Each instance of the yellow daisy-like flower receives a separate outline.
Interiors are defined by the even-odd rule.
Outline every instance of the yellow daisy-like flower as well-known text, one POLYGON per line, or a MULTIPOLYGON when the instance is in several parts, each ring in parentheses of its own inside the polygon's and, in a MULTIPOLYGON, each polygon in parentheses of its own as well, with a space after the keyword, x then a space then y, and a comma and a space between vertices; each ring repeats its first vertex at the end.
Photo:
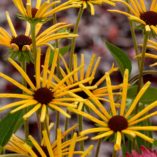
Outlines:
POLYGON ((156 0, 150 0, 150 7, 148 8, 147 9, 146 2, 145 0, 139 0, 141 1, 135 0, 129 0, 129 2, 127 2, 124 0, 112 0, 115 2, 119 2, 123 4, 129 9, 130 13, 124 11, 116 10, 110 10, 108 11, 113 12, 123 14, 127 16, 131 20, 135 21, 139 23, 143 26, 145 27, 146 31, 154 30, 152 31, 157 32, 157 20, 156 22, 157 14, 157 9, 156 11, 157 5, 156 0))
POLYGON ((46 20, 46 18, 51 17, 56 13, 66 9, 77 7, 79 7, 79 5, 74 3, 72 3, 69 1, 68 1, 57 6, 56 5, 61 2, 59 1, 50 2, 50 0, 46 0, 43 2, 40 0, 36 0, 36 4, 34 7, 33 5, 31 1, 32 0, 27 0, 25 5, 22 0, 12 0, 14 4, 17 8, 22 16, 20 16, 21 18, 26 20, 30 22, 34 21, 41 22, 46 20))
POLYGON ((148 113, 150 110, 157 106, 157 101, 154 102, 148 105, 141 110, 136 114, 134 116, 133 112, 141 98, 150 85, 150 82, 147 82, 138 93, 136 97, 132 102, 130 105, 129 109, 126 108, 126 104, 128 85, 128 70, 126 70, 124 76, 122 91, 122 96, 120 106, 117 111, 116 106, 116 102, 114 102, 114 98, 109 73, 106 73, 106 80, 107 88, 109 96, 110 109, 111 113, 107 111, 103 104, 100 103, 97 99, 84 85, 80 85, 81 88, 90 96, 93 101, 93 103, 88 101, 88 107, 94 112, 96 116, 92 115, 76 109, 71 109, 73 112, 87 118, 96 124, 96 127, 85 130, 81 132, 81 135, 84 135, 92 133, 97 133, 99 134, 91 138, 94 140, 101 139, 115 135, 116 141, 115 139, 114 149, 117 151, 121 149, 122 136, 124 135, 128 135, 134 138, 137 136, 148 142, 153 143, 154 139, 149 137, 139 131, 156 131, 157 127, 155 126, 140 126, 140 122, 142 122, 155 115, 157 115, 157 112, 148 113))
MULTIPOLYGON (((98 69, 98 67, 100 63, 101 57, 96 57, 96 55, 94 54, 92 55, 88 65, 86 64, 85 63, 85 59, 84 54, 81 54, 81 58, 79 62, 78 55, 76 54, 74 54, 73 59, 73 66, 72 70, 74 70, 78 68, 78 66, 84 65, 82 69, 81 69, 76 73, 72 76, 67 79, 65 83, 66 83, 65 86, 75 93, 80 97, 84 98, 85 99, 90 99, 90 97, 80 88, 75 88, 81 83, 85 85, 87 89, 91 91, 95 96, 98 100, 105 101, 106 101, 105 96, 108 95, 106 85, 105 87, 101 87, 101 85, 105 82, 106 76, 106 74, 104 74, 101 78, 96 81, 96 73, 98 69), (87 70, 86 68, 87 65, 87 70)), ((70 73, 70 70, 66 62, 62 56, 60 56, 63 63, 64 67, 60 67, 60 71, 63 78, 68 74, 70 73), (62 69, 66 68, 65 69, 65 70, 62 69)), ((116 71, 117 71, 118 68, 114 67, 114 64, 108 72, 110 73, 110 74, 116 71)), ((121 88, 121 85, 116 85, 118 86, 112 86, 113 90, 116 90, 121 88)), ((80 107, 81 109, 83 104, 82 103, 84 102, 81 102, 80 107)), ((114 94, 116 94, 115 92, 114 94)), ((117 94, 119 94, 118 92, 117 94)))
POLYGON ((70 0, 71 2, 75 2, 79 4, 80 4, 81 7, 82 5, 83 9, 87 9, 85 8, 90 7, 91 16, 92 15, 96 14, 95 13, 94 5, 101 5, 105 3, 113 6, 115 5, 113 1, 111 0, 70 0))
POLYGON ((0 73, 0 77, 1 77, 10 82, 20 89, 24 92, 24 94, 10 93, 2 93, 0 94, 0 98, 18 98, 21 100, 13 102, 4 106, 0 108, 0 112, 9 108, 15 108, 10 112, 12 113, 16 112, 25 108, 26 108, 30 107, 31 109, 22 117, 25 119, 29 118, 32 114, 39 110, 41 111, 41 115, 40 119, 42 123, 43 122, 47 113, 48 107, 53 110, 55 110, 59 112, 68 118, 70 118, 70 115, 63 110, 62 107, 74 107, 76 106, 72 103, 75 101, 83 101, 82 99, 74 97, 69 95, 73 92, 71 92, 64 87, 66 86, 62 86, 67 79, 81 68, 82 67, 79 67, 66 76, 58 82, 52 81, 52 80, 55 76, 54 72, 57 62, 58 54, 58 50, 56 50, 50 70, 49 74, 48 71, 50 57, 50 52, 52 51, 48 47, 45 59, 44 66, 42 73, 41 75, 40 70, 40 61, 41 53, 39 48, 38 50, 36 60, 35 78, 36 82, 34 85, 31 80, 26 73, 16 62, 9 58, 9 62, 19 71, 23 78, 30 87, 30 89, 24 86, 20 83, 8 76, 2 73, 0 73), (65 89, 61 91, 63 92, 58 92, 58 90, 63 88, 65 89))
MULTIPOLYGON (((152 49, 156 51, 157 49, 157 42, 152 40, 148 40, 147 44, 147 48, 148 48, 152 49)), ((157 55, 156 54, 146 53, 145 52, 145 57, 148 58, 154 59, 157 60, 157 55)), ((156 62, 152 64, 151 63, 150 67, 157 66, 157 62, 156 62)), ((140 54, 135 57, 141 57, 141 54, 140 54)), ((142 45, 141 44, 141 46, 142 46, 142 45)))
POLYGON ((23 155, 27 157, 40 157, 38 156, 45 157, 49 157, 47 156, 54 157, 74 157, 75 155, 79 155, 80 157, 84 157, 88 156, 93 148, 93 146, 92 145, 88 147, 86 151, 76 151, 75 148, 76 144, 79 142, 86 140, 89 137, 81 136, 77 136, 77 134, 75 132, 72 138, 68 140, 63 142, 64 137, 69 133, 72 129, 67 130, 67 131, 63 133, 62 134, 60 129, 58 129, 57 132, 57 139, 52 144, 51 142, 46 131, 45 130, 41 133, 43 133, 43 138, 41 144, 38 143, 31 135, 28 137, 32 144, 32 146, 31 146, 21 139, 14 135, 12 137, 8 143, 5 147, 5 149, 18 154, 19 155, 23 155))
MULTIPOLYGON (((27 23, 26 28, 26 30, 24 34, 21 34, 17 35, 17 33, 14 27, 8 12, 6 12, 6 15, 9 26, 11 31, 11 36, 4 28, 0 27, 0 45, 10 48, 15 51, 30 51, 32 47, 32 40, 30 34, 30 25, 31 24, 27 23)), ((45 30, 39 34, 40 33, 38 33, 42 25, 41 24, 37 24, 36 29, 36 46, 39 47, 47 44, 47 43, 57 39, 78 37, 77 36, 79 35, 72 34, 68 32, 57 32, 57 31, 73 26, 70 24, 62 23, 58 23, 54 25, 45 30)))

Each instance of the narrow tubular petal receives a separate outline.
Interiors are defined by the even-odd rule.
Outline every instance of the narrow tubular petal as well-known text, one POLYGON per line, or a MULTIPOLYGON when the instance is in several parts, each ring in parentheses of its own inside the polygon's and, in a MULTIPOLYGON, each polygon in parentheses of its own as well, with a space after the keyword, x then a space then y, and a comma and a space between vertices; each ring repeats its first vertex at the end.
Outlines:
POLYGON ((69 110, 73 112, 86 118, 102 126, 106 127, 107 125, 107 124, 103 122, 105 121, 101 121, 93 116, 87 113, 83 112, 82 111, 71 108, 69 110))
MULTIPOLYGON (((85 73, 84 70, 84 66, 83 67, 80 71, 80 80, 83 80, 84 78, 85 73)), ((81 54, 81 65, 86 65, 85 64, 84 54, 81 54)))
POLYGON ((38 151, 42 157, 48 157, 46 155, 40 146, 34 138, 30 135, 29 134, 29 138, 32 143, 34 146, 38 151))
POLYGON ((74 132, 73 138, 72 138, 69 150, 69 154, 68 157, 73 157, 75 147, 77 136, 76 132, 75 134, 74 132))
POLYGON ((48 152, 50 156, 50 157, 54 157, 54 153, 53 153, 50 141, 47 133, 45 129, 43 132, 43 136, 45 141, 48 152))
POLYGON ((80 84, 79 87, 80 85, 80 89, 81 87, 83 91, 88 95, 89 95, 90 99, 94 101, 92 102, 95 102, 95 104, 101 111, 106 117, 107 119, 111 119, 109 118, 111 117, 105 108, 99 101, 95 96, 95 95, 92 94, 84 85, 80 84))
POLYGON ((134 139, 136 136, 136 134, 132 131, 128 129, 124 130, 122 130, 122 133, 132 136, 134 139))
POLYGON ((62 146, 61 148, 62 136, 61 129, 59 129, 61 128, 57 129, 57 155, 58 157, 62 157, 62 146))
POLYGON ((33 100, 30 100, 30 101, 24 104, 23 104, 16 108, 11 111, 11 113, 15 113, 16 112, 23 109, 36 104, 37 102, 33 100))
MULTIPOLYGON (((91 74, 91 77, 95 78, 94 77, 97 71, 97 69, 100 63, 101 57, 97 57, 99 58, 97 59, 91 74)), ((90 82, 91 84, 93 80, 91 80, 90 82)))
POLYGON ((25 144, 23 144, 22 147, 24 147, 28 152, 31 156, 32 157, 38 157, 35 153, 31 148, 29 145, 25 144))
POLYGON ((57 65, 57 61, 58 57, 59 49, 55 49, 54 54, 53 62, 52 63, 51 68, 48 79, 48 88, 50 85, 50 83, 53 77, 56 65, 57 65))
POLYGON ((119 151, 121 148, 121 144, 122 136, 120 132, 118 131, 116 135, 117 137, 116 138, 116 142, 114 146, 114 150, 117 151, 119 151))
POLYGON ((6 15, 7 19, 11 32, 14 37, 18 36, 17 35, 17 34, 14 27, 10 17, 9 12, 6 11, 6 15))
POLYGON ((37 105, 23 116, 23 119, 26 120, 27 119, 34 113, 41 107, 41 104, 39 104, 37 105))
POLYGON ((46 115, 46 111, 47 109, 45 104, 43 104, 41 110, 41 114, 40 121, 43 122, 44 122, 46 115))
POLYGON ((151 131, 157 131, 157 127, 155 126, 134 126, 127 128, 130 130, 136 130, 134 131, 138 130, 151 131))
POLYGON ((53 90, 55 91, 57 89, 64 84, 65 81, 70 77, 81 69, 83 65, 80 66, 74 70, 60 81, 53 90))
POLYGON ((123 116, 125 111, 126 105, 127 92, 128 86, 128 77, 129 73, 128 68, 126 71, 125 69, 123 80, 122 94, 122 98, 120 110, 120 115, 122 115, 123 116))
MULTIPOLYGON (((74 54, 73 59, 73 64, 75 70, 78 66, 77 60, 77 56, 78 55, 74 54)), ((78 73, 75 73, 74 76, 74 81, 77 82, 78 80, 78 73)))
POLYGON ((21 84, 16 81, 10 77, 0 72, 0 77, 1 77, 10 82, 22 90, 26 93, 32 95, 33 93, 33 92, 21 84))
POLYGON ((24 104, 30 101, 31 100, 20 100, 22 101, 18 101, 11 103, 10 103, 1 107, 0 106, 0 111, 6 110, 7 109, 18 106, 22 104, 24 104))
POLYGON ((135 131, 133 132, 137 135, 135 136, 138 136, 148 142, 153 143, 154 141, 155 140, 137 131, 135 131))
POLYGON ((96 140, 106 137, 110 136, 114 133, 111 129, 110 131, 103 133, 91 138, 92 140, 96 140))
POLYGON ((82 153, 81 157, 85 157, 89 155, 91 151, 94 147, 94 145, 90 145, 87 150, 85 150, 83 154, 82 153))
POLYGON ((143 117, 133 121, 129 123, 129 126, 131 126, 143 121, 149 118, 157 115, 157 111, 154 112, 149 114, 143 117))
POLYGON ((36 3, 36 8, 39 9, 41 5, 41 0, 37 0, 36 3))
POLYGON ((72 117, 62 109, 59 107, 52 104, 49 104, 48 106, 53 109, 59 112, 68 118, 72 117))
POLYGON ((95 15, 95 11, 94 6, 93 4, 87 1, 88 5, 89 4, 91 12, 91 15, 95 15))
POLYGON ((25 94, 14 94, 10 93, 6 93, 4 94, 0 94, 0 98, 16 98, 27 99, 31 99, 33 97, 25 94))
POLYGON ((36 88, 32 82, 29 77, 26 73, 15 61, 10 58, 8 60, 20 73, 23 77, 33 90, 37 89, 36 88))
POLYGON ((129 123, 134 121, 138 119, 138 118, 142 116, 146 113, 152 109, 157 106, 157 101, 156 101, 151 104, 147 106, 142 110, 134 116, 128 120, 129 123))
MULTIPOLYGON (((47 78, 48 70, 49 62, 51 49, 49 47, 46 52, 45 61, 44 63, 43 74, 42 87, 45 87, 47 78)), ((39 67, 38 66, 38 68, 39 68, 39 67)))
POLYGON ((90 62, 88 66, 87 71, 85 76, 86 78, 90 76, 91 74, 92 68, 94 64, 94 59, 95 61, 96 56, 97 55, 93 54, 90 60, 90 62))
POLYGON ((94 104, 93 104, 88 100, 86 100, 85 103, 91 110, 92 108, 92 111, 96 114, 103 120, 106 122, 109 120, 96 108, 94 104))
POLYGON ((112 112, 112 114, 114 117, 117 113, 116 114, 116 109, 113 96, 112 87, 110 77, 108 72, 106 72, 106 82, 108 93, 110 103, 110 107, 112 112))
POLYGON ((142 12, 146 12, 146 6, 144 0, 140 0, 142 10, 144 11, 142 12))
POLYGON ((148 82, 147 82, 138 93, 131 105, 125 116, 125 118, 129 118, 128 117, 132 112, 135 108, 137 104, 143 95, 146 91, 150 85, 152 83, 148 82))
POLYGON ((98 133, 102 132, 106 132, 110 130, 109 128, 105 127, 100 127, 96 128, 93 128, 82 131, 81 131, 80 135, 82 135, 82 136, 87 134, 94 133, 98 132, 98 133))

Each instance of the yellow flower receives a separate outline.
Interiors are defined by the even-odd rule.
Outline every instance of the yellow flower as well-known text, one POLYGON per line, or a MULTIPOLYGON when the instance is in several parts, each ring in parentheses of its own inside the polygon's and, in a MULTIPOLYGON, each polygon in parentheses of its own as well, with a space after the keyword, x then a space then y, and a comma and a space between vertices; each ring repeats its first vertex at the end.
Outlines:
MULTIPOLYGON (((14 27, 8 12, 6 12, 6 15, 9 26, 11 31, 11 35, 4 29, 1 26, 0 29, 0 45, 2 45, 12 49, 14 51, 30 51, 32 47, 32 40, 30 34, 30 25, 28 22, 26 25, 26 30, 24 34, 21 34, 17 35, 17 33, 14 27)), ((40 33, 39 34, 39 29, 40 31, 42 25, 41 24, 37 24, 36 27, 36 43, 37 47, 39 47, 45 45, 50 42, 57 39, 78 37, 77 36, 79 35, 72 34, 68 32, 57 32, 57 31, 73 26, 70 24, 62 23, 58 23, 52 26, 40 33)))
POLYGON ((82 99, 70 96, 70 90, 68 90, 63 86, 62 86, 67 79, 81 68, 81 66, 76 69, 62 79, 58 82, 52 81, 53 78, 54 80, 55 75, 54 73, 57 62, 58 54, 58 48, 54 54, 54 57, 52 63, 49 74, 48 71, 50 56, 51 49, 49 48, 48 47, 46 55, 43 70, 41 74, 40 71, 40 61, 41 53, 39 48, 38 50, 36 60, 35 78, 36 82, 34 85, 31 80, 26 73, 16 62, 11 59, 9 59, 9 61, 17 70, 21 74, 23 78, 30 87, 30 89, 24 86, 20 83, 8 76, 0 72, 0 76, 10 82, 16 86, 24 92, 24 94, 10 93, 2 93, 0 94, 0 98, 17 98, 21 100, 17 101, 16 101, 6 105, 0 108, 0 112, 9 108, 15 108, 10 112, 12 113, 16 112, 25 108, 29 108, 29 111, 22 117, 25 119, 29 118, 32 114, 39 110, 41 111, 41 115, 40 119, 42 123, 43 122, 48 111, 48 107, 53 110, 55 110, 59 112, 68 118, 70 118, 70 115, 63 110, 62 107, 75 107, 75 106, 72 101, 83 101, 82 99), (62 92, 58 92, 58 90, 63 88, 62 92))
POLYGON ((45 130, 41 133, 43 133, 43 138, 41 144, 39 144, 30 134, 29 139, 32 144, 30 145, 23 140, 14 135, 12 137, 8 143, 5 147, 5 149, 18 154, 27 156, 28 157, 40 157, 38 156, 45 157, 49 157, 47 156, 54 157, 74 157, 75 155, 79 155, 80 157, 84 157, 88 156, 93 148, 93 146, 92 145, 88 147, 86 151, 81 151, 75 150, 76 145, 78 142, 86 140, 88 138, 85 136, 78 136, 76 135, 78 134, 74 133, 72 138, 63 142, 64 137, 72 130, 73 130, 74 127, 69 129, 65 132, 61 133, 61 129, 58 129, 57 132, 57 139, 52 144, 47 133, 45 130))
MULTIPOLYGON (((81 60, 79 63, 78 55, 76 54, 74 54, 73 59, 73 66, 72 70, 74 70, 78 68, 78 66, 82 65, 84 67, 81 69, 76 73, 68 79, 66 81, 67 88, 69 88, 69 89, 80 97, 84 98, 85 99, 90 99, 90 97, 80 88, 78 88, 80 83, 84 84, 88 90, 89 90, 96 96, 98 100, 105 101, 107 100, 103 97, 107 95, 108 95, 106 85, 105 87, 101 87, 101 86, 104 82, 106 78, 106 77, 105 73, 101 78, 96 81, 96 74, 98 70, 98 67, 100 63, 101 57, 97 57, 95 56, 97 55, 93 54, 90 59, 89 64, 85 64, 85 59, 84 54, 81 54, 81 60), (86 68, 87 65, 87 70, 86 68)), ((64 68, 60 67, 60 71, 63 78, 68 74, 70 73, 70 69, 69 69, 67 64, 65 60, 62 56, 60 56, 64 66, 64 68), (66 70, 63 70, 64 69, 66 70)), ((114 67, 114 64, 109 71, 110 74, 116 71, 117 71, 118 68, 114 67)), ((118 89, 121 88, 121 85, 117 85, 119 86, 112 86, 114 91, 118 89)), ((80 105, 80 109, 82 108, 83 102, 80 102, 79 107, 80 105)), ((116 94, 115 92, 114 94, 116 94)), ((118 92, 117 94, 119 94, 118 92)))
POLYGON ((40 0, 36 0, 36 4, 34 7, 33 5, 31 1, 32 0, 27 0, 25 5, 22 0, 12 0, 14 4, 17 8, 19 11, 21 15, 20 16, 21 18, 26 20, 30 22, 45 22, 46 18, 51 17, 56 13, 69 8, 79 7, 78 4, 72 3, 69 1, 68 1, 57 6, 56 5, 61 2, 58 0, 59 1, 50 2, 50 0, 46 0, 43 2, 40 0))
MULTIPOLYGON (((152 49, 156 51, 157 49, 157 42, 152 40, 148 40, 147 47, 148 48, 152 49)), ((148 58, 154 59, 157 60, 157 55, 156 54, 146 53, 145 52, 145 57, 148 58)), ((156 62, 152 64, 151 63, 150 67, 157 66, 157 62, 156 62)), ((140 54, 135 57, 141 57, 141 54, 140 54)), ((139 45, 142 46, 142 45, 143 44, 139 45)))
POLYGON ((117 110, 116 107, 116 102, 114 102, 114 98, 111 86, 111 82, 110 78, 109 73, 106 73, 106 82, 109 96, 109 100, 110 108, 111 113, 107 111, 103 104, 101 104, 93 94, 83 85, 80 86, 86 93, 90 95, 93 101, 93 103, 88 101, 88 106, 95 114, 95 116, 76 109, 71 109, 73 112, 87 118, 96 124, 96 127, 85 130, 81 132, 81 135, 84 135, 92 133, 97 133, 99 134, 91 138, 94 140, 100 139, 114 135, 116 139, 115 141, 114 148, 117 151, 121 149, 122 136, 124 135, 128 135, 134 138, 137 136, 148 142, 153 143, 154 139, 149 137, 139 131, 156 131, 157 127, 155 126, 140 126, 140 122, 142 122, 155 115, 157 115, 157 112, 148 113, 151 109, 157 106, 157 101, 154 102, 148 105, 141 110, 136 114, 133 113, 134 110, 140 99, 143 95, 150 85, 150 82, 147 82, 138 93, 137 95, 130 105, 129 109, 126 108, 126 104, 128 85, 128 70, 126 70, 124 76, 122 91, 122 96, 120 106, 117 110))
POLYGON ((85 8, 90 7, 91 16, 92 15, 96 14, 95 13, 94 5, 101 5, 105 3, 113 6, 115 5, 113 1, 114 0, 70 0, 71 2, 75 2, 79 4, 79 5, 83 7, 83 9, 87 9, 85 8))
POLYGON ((149 8, 147 8, 146 3, 148 1, 143 0, 137 1, 139 0, 129 0, 129 2, 127 2, 124 0, 112 0, 115 2, 119 2, 123 4, 129 9, 129 13, 124 11, 116 10, 110 10, 108 11, 113 12, 123 14, 127 16, 131 20, 135 21, 139 23, 143 26, 145 27, 146 31, 154 30, 152 31, 157 32, 157 23, 155 19, 157 18, 157 10, 156 12, 157 5, 156 0, 150 0, 150 4, 151 3, 149 8))

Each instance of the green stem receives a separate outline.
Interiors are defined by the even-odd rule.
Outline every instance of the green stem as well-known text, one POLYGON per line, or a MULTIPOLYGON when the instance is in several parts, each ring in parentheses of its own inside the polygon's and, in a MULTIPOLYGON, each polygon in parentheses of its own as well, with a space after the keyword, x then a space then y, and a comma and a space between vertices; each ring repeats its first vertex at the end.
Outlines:
MULTIPOLYGON (((136 57, 139 53, 138 50, 138 46, 136 38, 135 30, 133 24, 133 22, 131 21, 129 21, 131 33, 134 47, 136 55, 136 57)), ((140 61, 139 57, 137 57, 138 69, 140 69, 140 61)))
POLYGON ((117 152, 113 149, 112 157, 118 157, 116 156, 117 152))
POLYGON ((36 59, 37 49, 36 42, 36 38, 35 29, 36 23, 31 23, 31 30, 32 44, 32 51, 34 59, 34 64, 35 66, 36 59))
MULTIPOLYGON (((24 129, 25 135, 25 139, 28 139, 29 133, 29 122, 30 121, 26 120, 24 122, 24 129)), ((26 63, 23 59, 23 61, 21 61, 21 65, 22 69, 26 72, 27 68, 26 67, 26 63)), ((22 78, 22 83, 26 88, 27 86, 27 84, 24 78, 22 78)), ((24 109, 24 112, 27 113, 28 112, 28 108, 24 109)), ((24 93, 24 92, 23 91, 23 93, 24 93)))
POLYGON ((99 156, 100 146, 101 148, 102 139, 99 139, 97 145, 95 157, 98 157, 99 156))
POLYGON ((41 142, 42 138, 42 127, 40 121, 40 111, 37 111, 36 115, 37 117, 37 122, 39 134, 39 139, 41 142))
POLYGON ((140 65, 139 78, 138 91, 140 90, 143 84, 143 75, 144 65, 145 55, 147 44, 148 39, 149 35, 149 32, 145 31, 144 35, 144 39, 143 43, 142 52, 140 65))
MULTIPOLYGON (((69 67, 71 71, 72 69, 72 65, 73 57, 75 49, 76 42, 76 38, 73 38, 72 41, 70 54, 70 58, 69 67)), ((80 7, 80 8, 77 19, 76 24, 75 24, 73 33, 75 34, 79 33, 78 32, 79 23, 83 14, 84 9, 82 8, 84 7, 80 7)))
MULTIPOLYGON (((83 129, 83 117, 79 115, 78 116, 78 121, 79 127, 78 125, 79 129, 78 127, 80 133, 83 129)), ((80 144, 80 150, 83 151, 84 151, 84 141, 81 141, 80 144)))
POLYGON ((55 128, 56 134, 55 133, 56 136, 55 136, 57 140, 57 129, 59 128, 60 116, 60 114, 57 110, 56 115, 56 130, 55 128))

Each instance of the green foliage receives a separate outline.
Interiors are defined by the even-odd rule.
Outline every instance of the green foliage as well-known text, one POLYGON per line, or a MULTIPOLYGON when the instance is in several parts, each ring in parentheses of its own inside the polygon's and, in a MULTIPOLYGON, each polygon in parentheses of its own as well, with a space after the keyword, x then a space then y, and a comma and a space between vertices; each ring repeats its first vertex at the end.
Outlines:
POLYGON ((130 60, 124 51, 119 48, 116 46, 108 42, 106 42, 106 45, 109 50, 111 54, 114 58, 117 63, 118 66, 122 75, 123 76, 125 69, 128 69, 129 71, 129 73, 131 73, 132 67, 131 61, 130 60))
POLYGON ((7 145, 7 143, 14 132, 16 132, 16 130, 20 127, 23 122, 22 120, 21 120, 24 113, 23 111, 18 111, 20 112, 17 112, 13 114, 8 113, 0 122, 0 146, 4 146, 6 143, 7 145))
MULTIPOLYGON (((157 100, 157 88, 151 87, 150 86, 141 98, 140 101, 141 102, 145 104, 148 104, 153 102, 153 101, 157 100)), ((137 93, 137 86, 131 86, 128 90, 128 98, 133 99, 136 97, 137 93)))

